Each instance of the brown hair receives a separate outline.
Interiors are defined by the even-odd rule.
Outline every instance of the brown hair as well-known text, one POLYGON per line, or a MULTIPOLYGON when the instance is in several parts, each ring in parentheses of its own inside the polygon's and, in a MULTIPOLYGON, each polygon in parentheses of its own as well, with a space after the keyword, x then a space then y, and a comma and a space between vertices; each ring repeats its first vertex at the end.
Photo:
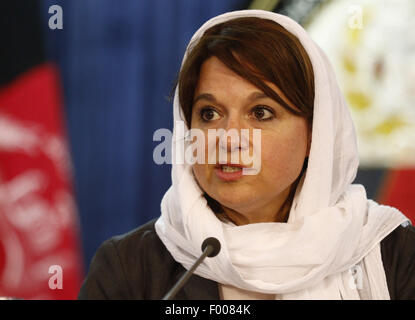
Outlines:
POLYGON ((234 19, 214 26, 207 30, 197 43, 190 44, 187 58, 180 71, 177 83, 179 87, 179 100, 187 124, 190 129, 194 94, 195 89, 198 83, 201 65, 210 57, 215 56, 230 69, 259 88, 267 95, 292 113, 306 118, 311 128, 312 121, 314 98, 314 75, 311 62, 305 50, 298 39, 279 24, 271 20, 252 17, 234 19), (273 90, 265 84, 264 79, 276 85, 299 111, 291 107, 273 90))
MULTIPOLYGON (((214 26, 207 30, 198 42, 190 44, 187 57, 179 74, 177 83, 179 91, 179 100, 187 125, 191 128, 191 122, 194 94, 199 78, 201 65, 210 57, 215 56, 230 69, 243 78, 247 80, 260 89, 271 98, 292 113, 306 118, 310 129, 312 125, 314 98, 314 74, 311 62, 305 50, 298 39, 279 24, 271 20, 252 17, 234 19, 214 26), (297 109, 291 107, 273 90, 265 84, 264 80, 275 84, 287 98, 297 109)), ((294 195, 296 187, 307 166, 306 158, 301 173, 291 187, 290 193, 282 207, 284 221, 288 220, 288 214, 294 195)), ((224 213, 220 204, 204 192, 207 203, 220 219, 226 220, 230 218, 219 214, 224 213)))

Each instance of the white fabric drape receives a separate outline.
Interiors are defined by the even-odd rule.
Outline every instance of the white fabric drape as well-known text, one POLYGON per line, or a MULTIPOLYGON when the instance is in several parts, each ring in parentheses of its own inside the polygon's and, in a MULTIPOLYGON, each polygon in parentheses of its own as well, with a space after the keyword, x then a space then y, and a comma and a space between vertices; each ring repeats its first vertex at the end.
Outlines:
MULTIPOLYGON (((162 199, 160 217, 156 223, 156 232, 176 261, 189 269, 201 252, 201 244, 206 237, 214 236, 220 240, 222 249, 218 256, 205 260, 196 271, 198 275, 218 282, 246 290, 274 294, 280 299, 390 299, 380 253, 380 241, 407 218, 396 209, 378 204, 367 199, 364 186, 352 184, 358 168, 358 157, 355 131, 344 97, 340 91, 331 65, 324 53, 300 25, 286 16, 259 10, 245 10, 226 13, 207 21, 194 35, 191 41, 197 41, 208 28, 219 23, 240 17, 256 17, 273 20, 281 25, 297 37, 307 51, 313 66, 315 78, 315 96, 312 141, 307 170, 297 188, 287 223, 260 223, 238 226, 220 221, 211 210, 193 176, 190 164, 175 164, 176 144, 183 136, 174 128, 173 143, 172 185, 162 199)), ((174 121, 183 120, 176 89, 174 104, 174 121)))

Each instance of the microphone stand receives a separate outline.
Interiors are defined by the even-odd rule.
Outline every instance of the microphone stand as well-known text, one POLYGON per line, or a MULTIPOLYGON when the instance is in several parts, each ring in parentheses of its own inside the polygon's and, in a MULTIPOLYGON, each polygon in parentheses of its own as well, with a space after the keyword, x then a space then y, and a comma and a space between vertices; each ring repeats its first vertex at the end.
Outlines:
POLYGON ((171 300, 177 293, 187 281, 193 273, 195 269, 199 266, 202 261, 213 252, 214 248, 212 245, 208 245, 203 252, 203 253, 190 269, 186 271, 180 279, 172 289, 166 294, 162 300, 171 300))

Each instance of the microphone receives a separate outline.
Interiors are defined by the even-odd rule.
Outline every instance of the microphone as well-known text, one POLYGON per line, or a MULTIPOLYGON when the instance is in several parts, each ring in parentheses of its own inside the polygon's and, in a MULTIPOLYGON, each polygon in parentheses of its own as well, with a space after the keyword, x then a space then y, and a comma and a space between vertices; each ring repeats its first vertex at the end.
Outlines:
POLYGON ((205 249, 207 249, 208 250, 207 257, 214 257, 219 253, 221 249, 221 245, 218 239, 213 237, 208 237, 210 238, 206 238, 202 244, 201 248, 204 253, 205 249))
POLYGON ((162 300, 171 300, 183 286, 188 280, 195 270, 201 263, 206 257, 215 257, 219 253, 221 249, 221 245, 218 239, 213 237, 209 237, 204 240, 200 249, 204 252, 202 254, 189 270, 187 270, 179 280, 169 292, 164 296, 162 300))

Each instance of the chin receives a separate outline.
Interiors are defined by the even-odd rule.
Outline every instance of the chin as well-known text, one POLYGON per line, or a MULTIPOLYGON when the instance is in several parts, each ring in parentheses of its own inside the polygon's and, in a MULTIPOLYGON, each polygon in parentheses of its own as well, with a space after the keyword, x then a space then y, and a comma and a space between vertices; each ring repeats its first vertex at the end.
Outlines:
POLYGON ((234 210, 237 210, 241 208, 248 207, 256 199, 254 194, 251 192, 246 192, 228 191, 230 192, 225 192, 215 195, 214 194, 214 199, 224 206, 234 210))

